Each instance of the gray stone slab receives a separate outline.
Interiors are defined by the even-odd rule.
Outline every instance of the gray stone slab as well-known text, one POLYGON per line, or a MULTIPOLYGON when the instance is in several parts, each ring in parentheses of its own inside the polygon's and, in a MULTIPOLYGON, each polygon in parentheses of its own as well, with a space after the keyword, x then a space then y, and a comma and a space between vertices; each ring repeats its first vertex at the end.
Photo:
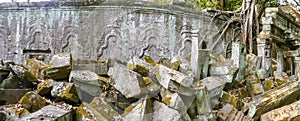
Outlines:
POLYGON ((46 106, 39 110, 33 113, 32 113, 25 117, 19 120, 22 121, 29 121, 27 120, 34 121, 46 120, 49 121, 56 121, 54 120, 59 121, 61 120, 66 121, 71 121, 73 119, 72 116, 72 112, 68 110, 63 109, 52 105, 47 105, 49 106, 46 106))

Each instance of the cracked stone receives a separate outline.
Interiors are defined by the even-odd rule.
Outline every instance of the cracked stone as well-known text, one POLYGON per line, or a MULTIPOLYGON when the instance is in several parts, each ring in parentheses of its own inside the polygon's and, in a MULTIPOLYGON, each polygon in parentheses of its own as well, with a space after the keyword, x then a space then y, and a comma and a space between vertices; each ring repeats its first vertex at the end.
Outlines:
POLYGON ((137 97, 137 98, 145 94, 146 92, 146 85, 142 77, 142 76, 135 72, 130 70, 125 66, 121 64, 116 63, 113 65, 115 66, 110 68, 108 73, 111 78, 112 78, 110 82, 109 83, 119 91, 126 97, 128 98, 133 97, 137 97), (129 87, 131 88, 128 88, 129 87))

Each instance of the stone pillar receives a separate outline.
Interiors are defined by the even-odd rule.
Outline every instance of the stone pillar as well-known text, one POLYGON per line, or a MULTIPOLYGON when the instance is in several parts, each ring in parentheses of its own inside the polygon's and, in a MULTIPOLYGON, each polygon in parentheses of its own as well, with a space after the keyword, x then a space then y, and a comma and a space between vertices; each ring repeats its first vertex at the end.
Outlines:
POLYGON ((232 45, 232 50, 231 59, 233 62, 234 67, 239 67, 239 64, 240 60, 239 62, 241 52, 240 54, 240 43, 238 42, 233 42, 232 45))
POLYGON ((284 69, 283 64, 283 59, 284 61, 283 57, 284 55, 283 54, 283 50, 278 47, 276 47, 276 51, 277 55, 276 54, 277 58, 276 56, 277 60, 277 67, 276 71, 283 72, 284 69))
POLYGON ((295 75, 297 76, 298 82, 300 78, 300 57, 294 57, 295 69, 295 75))
POLYGON ((194 30, 190 33, 192 33, 192 43, 191 58, 191 68, 193 72, 195 75, 196 79, 200 79, 201 72, 199 62, 199 41, 198 36, 199 30, 194 30))

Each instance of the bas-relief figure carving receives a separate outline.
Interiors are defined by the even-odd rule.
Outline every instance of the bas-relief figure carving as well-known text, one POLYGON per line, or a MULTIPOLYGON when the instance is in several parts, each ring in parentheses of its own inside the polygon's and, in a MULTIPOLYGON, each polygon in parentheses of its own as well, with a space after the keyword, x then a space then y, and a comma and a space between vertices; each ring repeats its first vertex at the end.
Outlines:
MULTIPOLYGON (((0 13, 0 16, 12 16, 18 13, 16 17, 10 17, 0 20, 1 27, 0 28, 1 33, 0 37, 1 41, 1 49, 9 54, 1 54, 0 58, 6 58, 13 55, 10 47, 18 47, 19 49, 44 50, 50 49, 51 51, 48 55, 56 54, 62 52, 71 52, 74 58, 91 59, 105 59, 111 57, 126 61, 135 56, 142 57, 146 55, 150 56, 155 60, 161 57, 169 57, 178 56, 185 57, 190 55, 192 46, 191 35, 191 29, 207 28, 207 21, 211 19, 208 17, 204 17, 194 18, 186 15, 166 13, 164 11, 150 10, 142 13, 143 7, 138 9, 134 8, 126 8, 126 12, 122 9, 116 8, 102 7, 101 5, 92 10, 83 10, 70 7, 68 10, 58 8, 38 9, 24 9, 17 11, 7 11, 0 13), (13 30, 18 30, 17 35, 10 35, 12 41, 8 41, 7 35, 13 30), (11 21, 11 27, 6 27, 7 21, 11 21), (19 42, 14 41, 19 40, 19 42)), ((17 55, 23 59, 29 58, 21 51, 17 55)), ((212 28, 216 28, 215 24, 212 28)), ((18 61, 23 63, 23 60, 18 61)))

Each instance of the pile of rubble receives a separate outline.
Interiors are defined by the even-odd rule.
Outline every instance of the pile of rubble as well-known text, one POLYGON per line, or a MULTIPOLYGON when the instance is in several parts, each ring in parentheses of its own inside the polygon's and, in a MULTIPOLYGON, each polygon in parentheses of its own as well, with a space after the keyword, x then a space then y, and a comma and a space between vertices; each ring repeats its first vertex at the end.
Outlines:
POLYGON ((49 64, 45 64, 40 57, 29 59, 22 65, 7 61, 1 61, 0 66, 0 105, 0 119, 9 120, 109 120, 152 120, 156 121, 160 120, 169 121, 179 120, 188 121, 196 119, 201 120, 233 120, 238 121, 255 119, 253 120, 296 119, 299 115, 298 102, 294 102, 300 97, 300 87, 298 82, 292 77, 283 72, 275 72, 256 69, 260 58, 256 56, 248 56, 245 69, 239 69, 233 65, 231 61, 224 58, 220 55, 213 53, 210 54, 210 61, 209 68, 204 68, 209 74, 203 77, 199 81, 195 78, 189 66, 188 59, 182 59, 175 57, 171 59, 164 58, 160 58, 158 62, 153 61, 148 55, 143 58, 134 57, 126 63, 114 59, 102 60, 73 60, 70 53, 62 53, 53 56, 49 64), (237 80, 240 75, 245 76, 245 79, 237 80))

